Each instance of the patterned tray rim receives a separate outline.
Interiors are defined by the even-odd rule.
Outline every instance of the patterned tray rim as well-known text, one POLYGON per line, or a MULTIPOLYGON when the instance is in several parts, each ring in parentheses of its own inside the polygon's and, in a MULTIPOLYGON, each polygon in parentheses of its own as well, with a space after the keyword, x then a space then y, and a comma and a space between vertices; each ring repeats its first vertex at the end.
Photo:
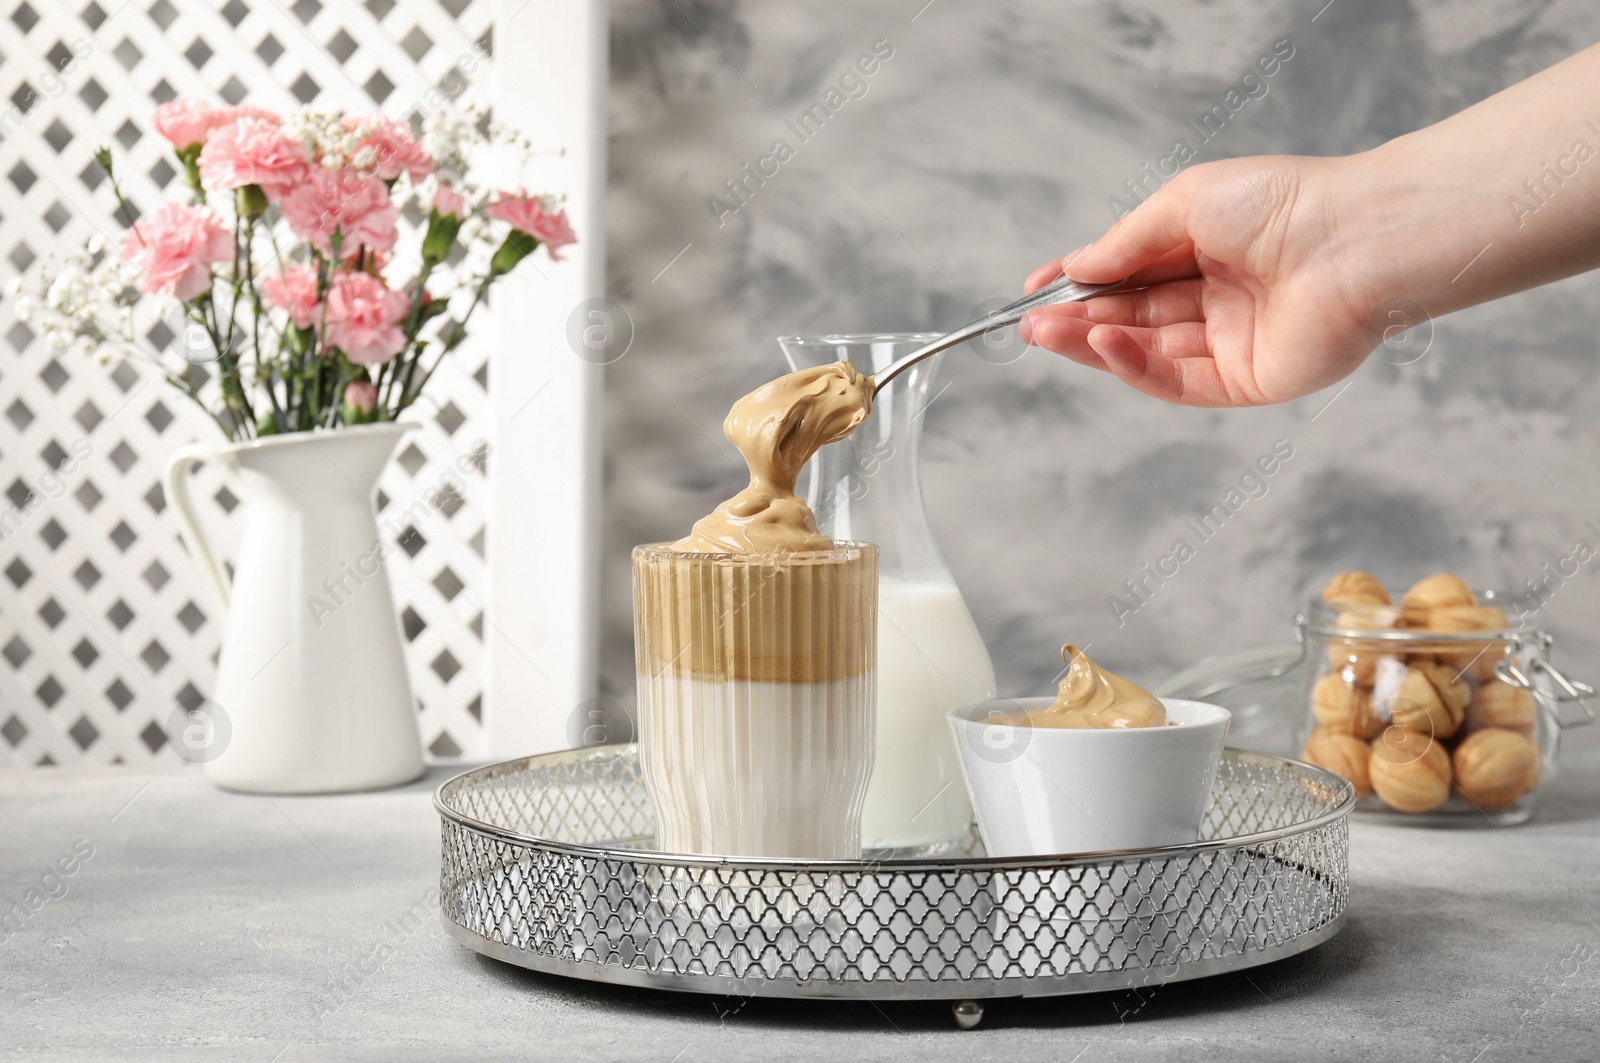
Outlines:
POLYGON ((672 853, 612 845, 565 842, 520 832, 468 816, 449 805, 450 796, 480 780, 543 763, 622 760, 638 754, 637 743, 606 745, 520 757, 470 769, 443 782, 434 793, 433 806, 441 818, 467 829, 514 844, 591 859, 622 860, 684 868, 720 868, 734 870, 852 874, 868 869, 899 872, 996 871, 1052 870, 1101 865, 1111 862, 1128 863, 1273 843, 1347 819, 1357 802, 1354 786, 1333 772, 1299 760, 1266 753, 1229 748, 1223 751, 1223 758, 1270 767, 1290 766, 1329 786, 1339 795, 1335 806, 1315 816, 1263 831, 1207 839, 1191 843, 1153 848, 1017 857, 963 857, 863 858, 855 860, 815 860, 672 853))
POLYGON ((867 980, 797 979, 790 977, 737 977, 699 973, 663 972, 616 964, 542 955, 495 941, 457 923, 441 910, 441 923, 452 940, 484 956, 541 974, 614 985, 716 996, 846 1000, 953 1001, 1058 997, 1154 987, 1165 984, 1189 981, 1252 968, 1298 955, 1326 942, 1342 930, 1349 914, 1347 904, 1323 925, 1275 945, 1222 956, 1183 961, 1164 976, 1152 977, 1155 966, 1131 966, 1125 969, 1023 977, 976 977, 957 980, 867 980))

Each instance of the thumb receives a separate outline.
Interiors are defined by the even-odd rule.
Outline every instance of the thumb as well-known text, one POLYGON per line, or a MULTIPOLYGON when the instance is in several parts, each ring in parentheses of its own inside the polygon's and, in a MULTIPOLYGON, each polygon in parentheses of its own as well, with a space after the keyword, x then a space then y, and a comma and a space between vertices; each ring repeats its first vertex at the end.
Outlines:
POLYGON ((1153 265, 1164 256, 1189 242, 1187 222, 1187 183, 1175 180, 1161 188, 1137 208, 1117 221, 1106 233, 1079 253, 1063 262, 1063 272, 1074 280, 1091 284, 1111 283, 1132 276, 1153 265))

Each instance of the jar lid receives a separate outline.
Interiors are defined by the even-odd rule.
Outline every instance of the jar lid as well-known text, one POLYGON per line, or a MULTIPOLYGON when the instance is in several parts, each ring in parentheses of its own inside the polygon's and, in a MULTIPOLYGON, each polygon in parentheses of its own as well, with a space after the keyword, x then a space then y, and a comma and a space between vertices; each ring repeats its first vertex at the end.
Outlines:
POLYGON ((1418 642, 1454 644, 1477 644, 1533 634, 1523 618, 1527 615, 1519 610, 1513 613, 1511 596, 1494 590, 1476 590, 1477 604, 1469 606, 1408 607, 1398 603, 1386 605, 1368 602, 1329 602, 1317 597, 1310 602, 1303 619, 1307 633, 1317 636, 1412 645, 1418 642))

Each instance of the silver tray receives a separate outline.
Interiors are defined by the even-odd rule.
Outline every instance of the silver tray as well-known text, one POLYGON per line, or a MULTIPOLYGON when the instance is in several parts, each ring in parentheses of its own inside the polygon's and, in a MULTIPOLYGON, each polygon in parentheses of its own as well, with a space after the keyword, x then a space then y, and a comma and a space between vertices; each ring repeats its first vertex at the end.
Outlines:
POLYGON ((468 771, 441 786, 433 802, 442 819, 441 884, 443 925, 457 940, 482 954, 541 972, 611 983, 732 996, 953 1000, 962 1026, 976 1024, 985 998, 1072 994, 1138 987, 1252 967, 1299 953, 1330 938, 1342 927, 1348 900, 1348 815, 1355 802, 1352 786, 1333 774, 1300 762, 1260 753, 1225 750, 1200 841, 1191 845, 1066 857, 988 859, 974 831, 955 853, 911 860, 795 861, 694 856, 650 851, 655 818, 640 773, 635 745, 546 754, 468 771))

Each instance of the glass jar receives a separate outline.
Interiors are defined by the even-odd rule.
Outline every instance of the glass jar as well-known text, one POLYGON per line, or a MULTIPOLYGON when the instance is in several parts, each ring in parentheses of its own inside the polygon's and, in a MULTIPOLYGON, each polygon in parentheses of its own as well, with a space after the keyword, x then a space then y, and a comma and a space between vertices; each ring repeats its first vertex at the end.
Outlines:
MULTIPOLYGON (((986 646, 939 551, 927 519, 919 479, 920 434, 941 354, 918 363, 875 395, 873 412, 848 438, 822 448, 807 466, 802 491, 824 535, 878 544, 880 565, 876 761, 862 814, 863 843, 870 850, 898 855, 928 855, 948 849, 966 834, 974 818, 946 712, 955 707, 990 700, 995 694, 994 672, 986 646)), ((793 370, 845 360, 873 374, 937 336, 903 333, 778 338, 793 370)))
MULTIPOLYGON (((1548 662, 1553 640, 1549 633, 1505 628, 1474 630, 1444 630, 1435 611, 1383 605, 1318 601, 1296 620, 1305 654, 1295 745, 1302 759, 1340 773, 1356 786, 1360 799, 1356 811, 1435 825, 1511 825, 1533 816, 1540 787, 1554 777, 1561 729, 1595 719, 1584 701, 1595 689, 1567 678, 1548 662), (1565 702, 1577 702, 1582 715, 1563 714, 1565 702)), ((1478 591, 1478 618, 1504 618, 1505 595, 1478 591)))

